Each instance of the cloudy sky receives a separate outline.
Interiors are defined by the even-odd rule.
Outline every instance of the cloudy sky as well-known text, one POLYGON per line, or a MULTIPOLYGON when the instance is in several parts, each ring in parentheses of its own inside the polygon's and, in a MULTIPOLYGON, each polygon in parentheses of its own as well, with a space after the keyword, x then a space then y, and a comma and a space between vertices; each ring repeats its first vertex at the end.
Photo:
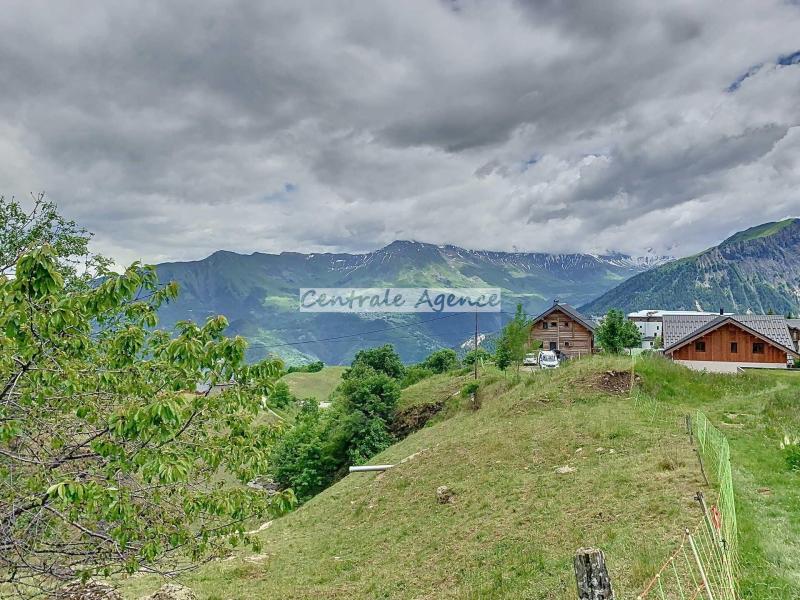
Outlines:
POLYGON ((548 251, 647 251, 684 255, 717 242, 735 230, 800 213, 800 3, 783 0, 540 1, 454 0, 186 2, 4 0, 0 29, 0 193, 20 198, 42 189, 71 216, 96 233, 96 248, 123 261, 197 259, 221 248, 244 252, 294 250, 370 250, 398 238, 479 248, 548 251))

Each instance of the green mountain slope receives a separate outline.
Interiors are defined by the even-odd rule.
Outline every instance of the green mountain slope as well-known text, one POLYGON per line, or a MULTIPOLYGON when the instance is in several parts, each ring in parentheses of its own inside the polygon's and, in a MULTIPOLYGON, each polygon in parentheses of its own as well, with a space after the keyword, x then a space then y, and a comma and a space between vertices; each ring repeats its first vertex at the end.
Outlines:
POLYGON ((719 245, 694 256, 670 262, 633 277, 583 306, 581 310, 590 314, 603 314, 610 308, 619 308, 626 311, 649 309, 693 310, 698 309, 713 311, 723 308, 727 311, 764 313, 772 310, 778 313, 797 312, 800 308, 800 219, 790 219, 762 225, 735 234, 719 245))
MULTIPOLYGON (((244 255, 221 251, 199 261, 157 265, 160 280, 177 280, 182 287, 179 300, 161 309, 161 320, 168 326, 181 319, 205 320, 209 315, 224 314, 230 319, 232 332, 250 339, 252 359, 273 352, 293 363, 316 357, 330 364, 346 364, 358 349, 379 343, 393 342, 405 360, 419 360, 437 347, 461 345, 474 329, 473 316, 463 314, 435 320, 432 314, 398 315, 373 315, 301 313, 297 310, 299 287, 363 287, 384 286, 407 287, 500 287, 503 291, 504 310, 513 312, 516 302, 522 302, 530 313, 539 312, 557 297, 575 303, 585 303, 623 280, 657 263, 659 259, 642 260, 623 255, 545 254, 471 251, 456 247, 398 241, 372 253, 362 254, 305 254, 286 252, 277 255, 258 253, 244 255), (341 338, 321 344, 312 340, 341 338), (368 334, 391 326, 394 330, 368 334)), ((481 331, 490 332, 501 328, 501 315, 481 315, 481 331)))
MULTIPOLYGON (((700 407, 731 439, 742 548, 742 596, 756 600, 788 600, 800 581, 800 523, 796 493, 800 475, 783 467, 778 445, 783 433, 800 427, 800 421, 789 400, 797 395, 800 379, 789 374, 726 376, 696 373, 657 357, 637 362, 639 378, 631 398, 625 385, 615 393, 605 391, 603 380, 609 372, 628 374, 631 359, 596 357, 572 363, 557 371, 526 374, 518 385, 490 372, 482 375, 482 406, 477 412, 464 407, 449 419, 422 429, 373 459, 373 464, 405 462, 383 474, 352 474, 261 532, 262 551, 243 550, 180 578, 204 600, 235 598, 353 599, 458 598, 541 598, 572 600, 576 597, 571 559, 576 548, 594 544, 605 551, 618 598, 634 598, 679 542, 684 528, 696 526, 701 514, 692 495, 705 487, 681 417, 700 407), (435 490, 445 484, 456 494, 453 504, 438 504, 435 490), (574 472, 556 473, 562 465, 574 468, 574 472)), ((138 576, 126 581, 125 598, 134 598, 159 586, 162 581, 138 576)))

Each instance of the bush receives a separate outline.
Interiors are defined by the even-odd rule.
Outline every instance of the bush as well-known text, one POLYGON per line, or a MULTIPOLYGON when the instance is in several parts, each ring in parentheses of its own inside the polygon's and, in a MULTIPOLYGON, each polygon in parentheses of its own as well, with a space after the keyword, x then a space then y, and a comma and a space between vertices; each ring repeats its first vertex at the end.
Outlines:
POLYGON ((312 373, 321 371, 324 367, 324 363, 318 360, 304 365, 291 366, 285 371, 288 373, 301 372, 305 372, 312 373))
POLYGON ((346 370, 343 375, 343 379, 348 379, 352 376, 351 372, 358 367, 368 367, 376 371, 384 374, 393 379, 401 379, 405 372, 405 366, 391 344, 373 348, 359 351, 355 356, 350 369, 346 370))
POLYGON ((421 365, 434 373, 441 374, 455 369, 458 365, 458 359, 455 350, 445 348, 435 351, 425 359, 421 365))
POLYGON ((394 441, 390 432, 390 427, 400 395, 400 387, 397 380, 367 364, 370 360, 385 366, 388 353, 359 352, 363 360, 355 360, 338 388, 334 403, 328 410, 320 411, 316 401, 305 401, 294 426, 280 441, 271 458, 272 476, 283 487, 291 487, 300 501, 306 501, 327 487, 343 474, 348 464, 361 464, 389 446, 394 441))
POLYGON ((473 350, 468 351, 463 360, 463 364, 471 366, 475 364, 476 359, 480 362, 487 361, 491 359, 491 355, 486 349, 478 347, 477 351, 473 350))
POLYGON ((285 381, 280 380, 275 385, 273 390, 269 395, 267 399, 268 404, 276 408, 284 408, 298 401, 298 399, 292 394, 288 385, 285 381))
POLYGON ((800 440, 796 439, 792 440, 787 435, 780 445, 788 469, 796 471, 800 471, 800 440))
POLYGON ((479 382, 475 381, 466 383, 463 387, 462 385, 461 394, 464 397, 468 397, 472 396, 476 394, 480 386, 479 382))
POLYGON ((434 372, 420 364, 421 365, 415 365, 408 368, 401 382, 401 387, 405 388, 434 375, 434 372))
POLYGON ((340 388, 343 398, 346 412, 360 412, 368 418, 378 418, 388 423, 392 417, 400 397, 400 388, 396 381, 384 373, 376 371, 368 367, 360 366, 352 368, 350 377, 342 382, 340 388))
POLYGON ((311 363, 306 366, 306 372, 312 373, 321 371, 324 367, 324 363, 321 361, 316 361, 311 363))
POLYGON ((480 400, 478 396, 478 392, 480 385, 478 381, 472 381, 467 383, 462 387, 461 391, 461 395, 466 398, 471 398, 471 407, 474 411, 480 408, 481 404, 480 400))
POLYGON ((304 502, 324 489, 334 481, 335 466, 325 448, 326 430, 330 422, 322 417, 316 399, 305 400, 292 428, 282 437, 274 449, 271 458, 272 476, 282 488, 292 488, 299 501, 304 502))

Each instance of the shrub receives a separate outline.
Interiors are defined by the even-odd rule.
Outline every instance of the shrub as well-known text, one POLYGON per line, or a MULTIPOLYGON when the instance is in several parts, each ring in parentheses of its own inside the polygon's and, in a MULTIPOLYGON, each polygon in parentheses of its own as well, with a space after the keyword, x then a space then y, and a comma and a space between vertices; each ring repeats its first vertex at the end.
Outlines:
POLYGON ((355 356, 350 369, 346 370, 342 378, 346 380, 351 377, 351 372, 358 367, 369 367, 376 371, 384 374, 393 379, 401 379, 405 372, 405 366, 391 344, 373 348, 359 351, 355 356))
POLYGON ((273 390, 268 396, 267 400, 268 404, 276 408, 283 408, 297 402, 297 398, 292 394, 288 385, 286 382, 281 380, 276 383, 273 390))
POLYGON ((303 400, 303 405, 295 420, 294 426, 282 436, 272 453, 270 461, 273 479, 283 488, 292 488, 298 500, 303 502, 309 499, 332 483, 336 466, 326 451, 325 442, 329 421, 321 415, 318 404, 315 399, 303 400))
POLYGON ((461 391, 461 395, 467 398, 471 398, 471 407, 474 411, 480 408, 481 404, 478 394, 478 392, 480 385, 478 381, 472 381, 467 383, 462 387, 461 391))
POLYGON ((427 368, 421 365, 415 365, 408 368, 401 382, 401 387, 405 388, 434 375, 434 372, 427 368))
POLYGON ((480 362, 487 361, 491 359, 491 355, 486 349, 479 347, 476 352, 474 349, 467 352, 463 360, 463 364, 471 366, 475 363, 476 359, 480 362))
POLYGON ((426 358, 421 365, 434 373, 441 374, 455 369, 458 365, 458 359, 455 350, 445 348, 435 351, 426 358))
POLYGON ((294 365, 289 367, 286 371, 287 373, 302 372, 313 373, 321 371, 324 367, 324 363, 318 360, 304 365, 294 365))
POLYGON ((306 372, 312 373, 321 371, 324 367, 324 363, 321 361, 316 361, 308 364, 306 367, 306 372))
POLYGON ((283 487, 291 487, 300 501, 306 501, 335 481, 344 472, 347 465, 362 463, 393 443, 390 427, 400 395, 399 381, 363 362, 354 361, 347 378, 339 385, 333 406, 322 412, 315 401, 305 401, 294 426, 280 441, 271 458, 273 478, 283 487))
POLYGON ((464 397, 468 397, 472 396, 476 394, 480 386, 479 382, 475 381, 466 383, 463 387, 462 385, 461 394, 464 397))
POLYGON ((783 454, 788 469, 798 471, 800 471, 800 439, 795 438, 793 441, 789 436, 785 436, 783 441, 781 442, 780 447, 783 454))
POLYGON ((400 388, 396 381, 384 373, 376 371, 368 367, 359 366, 353 368, 349 378, 343 381, 340 387, 347 412, 360 412, 368 418, 378 418, 388 423, 393 415, 400 396, 400 388))

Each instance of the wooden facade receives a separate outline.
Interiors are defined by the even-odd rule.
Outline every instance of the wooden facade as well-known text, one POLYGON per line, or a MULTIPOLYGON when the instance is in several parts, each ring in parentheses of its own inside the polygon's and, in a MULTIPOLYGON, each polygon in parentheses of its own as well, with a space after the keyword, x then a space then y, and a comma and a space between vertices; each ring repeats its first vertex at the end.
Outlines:
POLYGON ((540 341, 543 350, 557 350, 571 358, 589 355, 593 350, 593 332, 565 311, 555 307, 537 318, 532 324, 529 336, 529 342, 540 341))
POLYGON ((728 323, 693 340, 671 352, 672 358, 676 360, 732 362, 743 363, 785 364, 787 360, 787 354, 786 350, 731 323, 728 323))

